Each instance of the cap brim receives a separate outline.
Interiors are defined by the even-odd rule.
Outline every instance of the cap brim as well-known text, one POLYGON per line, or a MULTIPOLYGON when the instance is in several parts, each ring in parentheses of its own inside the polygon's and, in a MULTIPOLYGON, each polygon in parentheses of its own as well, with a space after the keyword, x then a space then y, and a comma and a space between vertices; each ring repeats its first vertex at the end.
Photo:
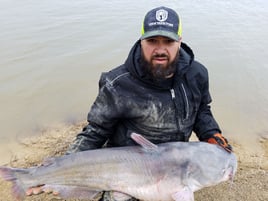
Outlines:
POLYGON ((173 40, 178 41, 179 41, 179 35, 178 35, 173 32, 166 31, 160 30, 157 30, 153 31, 149 31, 144 34, 141 36, 141 40, 156 36, 162 36, 167 37, 173 40))

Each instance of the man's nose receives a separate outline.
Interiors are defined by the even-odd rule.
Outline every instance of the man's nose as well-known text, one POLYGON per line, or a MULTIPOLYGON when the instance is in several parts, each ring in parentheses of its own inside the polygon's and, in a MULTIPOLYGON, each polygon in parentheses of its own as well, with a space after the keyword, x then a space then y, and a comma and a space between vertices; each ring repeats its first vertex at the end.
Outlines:
POLYGON ((155 50, 157 53, 165 53, 166 52, 166 48, 164 44, 161 42, 159 42, 156 47, 155 50))

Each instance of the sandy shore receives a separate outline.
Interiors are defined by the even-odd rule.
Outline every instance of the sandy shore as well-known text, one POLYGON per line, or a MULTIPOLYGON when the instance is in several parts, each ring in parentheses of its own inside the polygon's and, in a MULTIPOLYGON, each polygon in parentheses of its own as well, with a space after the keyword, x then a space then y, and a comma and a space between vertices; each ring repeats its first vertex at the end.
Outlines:
MULTIPOLYGON (((195 193, 195 200, 198 201, 251 201, 268 201, 268 139, 260 138, 259 145, 262 149, 256 153, 249 153, 247 149, 229 139, 234 148, 236 154, 238 158, 239 166, 233 185, 228 182, 220 184, 216 186, 203 189, 195 193)), ((21 152, 13 156, 8 165, 14 167, 28 167, 41 164, 43 159, 46 158, 62 155, 74 137, 81 129, 84 123, 79 123, 81 124, 66 126, 66 125, 42 131, 40 136, 26 139, 21 144, 21 152)), ((0 201, 12 201, 14 200, 11 195, 11 184, 0 179, 0 201)), ((51 201, 62 200, 52 195, 42 194, 40 195, 32 196, 25 199, 27 201, 51 201)))

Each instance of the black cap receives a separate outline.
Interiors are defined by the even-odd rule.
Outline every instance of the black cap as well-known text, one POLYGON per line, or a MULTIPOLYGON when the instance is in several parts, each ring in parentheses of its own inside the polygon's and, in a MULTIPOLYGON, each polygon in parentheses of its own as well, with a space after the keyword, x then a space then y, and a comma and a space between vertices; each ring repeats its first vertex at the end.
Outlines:
POLYGON ((177 13, 172 9, 165 7, 161 6, 163 7, 158 7, 151 10, 146 14, 142 25, 141 39, 144 39, 155 36, 162 36, 167 37, 176 41, 178 41, 181 36, 182 29, 181 26, 181 22, 177 13))

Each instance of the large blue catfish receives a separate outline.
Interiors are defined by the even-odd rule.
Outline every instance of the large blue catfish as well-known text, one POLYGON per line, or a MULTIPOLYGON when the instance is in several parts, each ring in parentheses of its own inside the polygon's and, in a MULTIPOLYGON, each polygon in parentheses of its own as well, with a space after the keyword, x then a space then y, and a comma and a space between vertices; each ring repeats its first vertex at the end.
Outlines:
POLYGON ((33 167, 27 169, 23 169, 4 167, 0 167, 0 174, 4 179, 13 183, 13 191, 14 197, 18 200, 23 200, 26 190, 31 187, 42 186, 42 190, 57 192, 59 196, 66 199, 71 198, 93 198, 98 192, 105 191, 113 191, 118 200, 126 198, 130 196, 143 200, 150 201, 194 201, 194 192, 204 187, 215 185, 219 183, 233 178, 237 168, 237 161, 235 155, 227 152, 219 146, 210 144, 203 142, 173 142, 156 145, 147 140, 140 135, 132 133, 131 138, 142 146, 135 146, 115 148, 106 148, 81 152, 56 158, 46 161, 43 166, 33 167))

